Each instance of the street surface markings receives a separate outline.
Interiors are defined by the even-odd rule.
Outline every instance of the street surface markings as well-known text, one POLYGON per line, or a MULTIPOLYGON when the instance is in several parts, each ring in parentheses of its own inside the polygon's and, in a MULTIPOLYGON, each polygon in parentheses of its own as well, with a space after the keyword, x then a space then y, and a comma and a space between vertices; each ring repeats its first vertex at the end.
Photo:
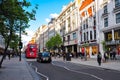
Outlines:
POLYGON ((95 78, 99 80, 103 80, 103 79, 92 74, 86 73, 87 72, 82 72, 74 70, 72 70, 65 66, 56 64, 53 62, 51 63, 55 66, 56 66, 64 68, 69 71, 72 71, 73 72, 82 74, 90 76, 95 78))
POLYGON ((30 66, 34 68, 36 73, 45 78, 47 79, 45 80, 49 80, 49 78, 45 75, 39 72, 38 73, 38 68, 37 67, 32 65, 32 63, 30 63, 30 66))

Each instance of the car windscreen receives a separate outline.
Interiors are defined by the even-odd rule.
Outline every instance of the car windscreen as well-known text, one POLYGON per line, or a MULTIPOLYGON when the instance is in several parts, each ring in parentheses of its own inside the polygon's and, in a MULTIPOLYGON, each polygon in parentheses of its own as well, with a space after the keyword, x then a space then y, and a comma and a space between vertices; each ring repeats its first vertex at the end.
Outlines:
POLYGON ((47 52, 43 52, 42 55, 44 57, 49 57, 50 55, 51 54, 47 52))

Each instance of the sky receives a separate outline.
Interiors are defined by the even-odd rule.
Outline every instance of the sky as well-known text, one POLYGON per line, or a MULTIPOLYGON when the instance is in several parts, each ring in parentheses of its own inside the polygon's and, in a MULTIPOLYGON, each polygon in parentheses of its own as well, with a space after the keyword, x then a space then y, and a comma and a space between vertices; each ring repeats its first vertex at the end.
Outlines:
POLYGON ((57 17, 64 7, 70 3, 71 1, 75 1, 73 0, 27 0, 31 3, 31 7, 27 9, 29 10, 34 8, 35 4, 38 4, 38 9, 36 10, 36 14, 35 18, 36 18, 33 22, 33 20, 29 22, 30 26, 30 27, 26 29, 26 32, 29 34, 27 36, 23 35, 22 38, 22 42, 25 44, 29 43, 27 42, 30 41, 34 33, 41 25, 46 24, 47 26, 47 24, 50 20, 51 18, 56 17, 57 17))

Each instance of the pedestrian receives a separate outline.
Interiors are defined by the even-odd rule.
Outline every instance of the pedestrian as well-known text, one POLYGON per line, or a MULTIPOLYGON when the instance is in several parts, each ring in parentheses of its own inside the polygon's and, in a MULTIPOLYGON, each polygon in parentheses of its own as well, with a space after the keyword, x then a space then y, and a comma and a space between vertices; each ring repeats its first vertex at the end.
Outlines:
POLYGON ((117 52, 113 51, 113 60, 116 60, 116 53, 117 52))
POLYGON ((97 61, 100 67, 101 63, 102 56, 100 52, 98 52, 97 57, 97 61))
POLYGON ((87 51, 85 49, 84 56, 84 60, 87 61, 87 51))
POLYGON ((63 51, 63 61, 65 61, 66 55, 65 51, 63 51))
POLYGON ((109 56, 108 55, 107 50, 104 54, 105 63, 107 61, 109 56))
POLYGON ((6 52, 8 56, 9 61, 10 59, 11 54, 9 50, 6 51, 8 52, 6 52))

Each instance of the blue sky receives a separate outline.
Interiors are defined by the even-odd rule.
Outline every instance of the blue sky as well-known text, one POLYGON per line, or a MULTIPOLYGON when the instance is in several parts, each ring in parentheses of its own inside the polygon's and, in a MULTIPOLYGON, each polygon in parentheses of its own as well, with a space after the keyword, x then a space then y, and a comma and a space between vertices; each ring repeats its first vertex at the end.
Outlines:
POLYGON ((33 5, 38 4, 39 5, 37 11, 36 16, 36 20, 34 21, 30 21, 30 25, 31 25, 29 29, 32 30, 37 30, 37 28, 43 24, 47 24, 46 19, 50 19, 51 18, 50 14, 59 14, 61 11, 63 6, 68 4, 72 1, 74 0, 27 0, 31 2, 32 6, 35 6, 33 5))
POLYGON ((36 13, 36 20, 34 21, 30 21, 29 25, 30 23, 30 27, 27 29, 28 35, 29 36, 24 36, 24 38, 23 36, 24 42, 28 42, 26 41, 28 40, 33 36, 32 35, 38 28, 39 27, 43 24, 47 24, 50 18, 52 18, 52 16, 54 16, 60 13, 63 7, 63 6, 68 5, 71 1, 75 1, 73 0, 28 0, 30 3, 31 1, 31 3, 33 7, 32 8, 36 5, 34 4, 38 4, 39 5, 37 10, 36 13), (27 38, 25 37, 30 37, 28 38, 27 39, 27 40, 24 40, 27 38))

